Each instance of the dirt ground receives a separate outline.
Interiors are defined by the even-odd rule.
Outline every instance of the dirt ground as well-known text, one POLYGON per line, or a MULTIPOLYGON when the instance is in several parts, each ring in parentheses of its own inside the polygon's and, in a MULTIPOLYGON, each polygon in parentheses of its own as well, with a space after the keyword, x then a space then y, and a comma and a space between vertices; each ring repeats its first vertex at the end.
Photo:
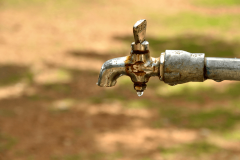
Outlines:
POLYGON ((98 0, 84 1, 26 1, 2 1, 0 9, 0 160, 160 160, 175 159, 180 160, 203 159, 236 160, 240 159, 240 109, 239 102, 240 94, 233 88, 240 87, 238 83, 227 81, 219 83, 208 81, 203 84, 189 84, 171 89, 156 78, 151 78, 148 89, 140 99, 133 89, 130 79, 119 79, 118 84, 112 88, 101 88, 96 85, 98 74, 103 63, 108 59, 127 55, 130 51, 129 39, 133 42, 132 27, 137 20, 144 18, 148 20, 147 35, 152 43, 152 47, 155 56, 167 49, 203 49, 200 51, 217 51, 216 56, 228 50, 230 56, 238 57, 240 31, 234 28, 238 23, 231 23, 232 29, 222 33, 222 30, 213 28, 201 29, 201 35, 195 28, 189 31, 168 27, 161 23, 165 17, 172 17, 184 13, 192 13, 204 16, 212 15, 221 16, 226 14, 235 16, 240 14, 240 6, 220 7, 203 7, 195 5, 186 0, 136 1, 130 0, 116 1, 98 0), (195 36, 198 40, 194 47, 181 43, 185 40, 191 44, 195 36), (210 45, 206 44, 202 45, 206 38, 210 45), (194 34, 189 40, 188 34, 194 34), (174 48, 165 48, 164 45, 169 46, 174 48), (216 43, 220 47, 212 46, 216 43), (180 37, 183 31, 184 36, 180 37))

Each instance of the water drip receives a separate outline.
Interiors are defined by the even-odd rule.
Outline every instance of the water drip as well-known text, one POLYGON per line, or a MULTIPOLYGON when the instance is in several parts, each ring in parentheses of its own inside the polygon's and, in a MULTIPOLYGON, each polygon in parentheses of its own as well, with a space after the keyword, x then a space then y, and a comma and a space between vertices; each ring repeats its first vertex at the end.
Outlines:
POLYGON ((139 97, 142 96, 144 92, 143 91, 141 92, 137 92, 137 94, 139 97))

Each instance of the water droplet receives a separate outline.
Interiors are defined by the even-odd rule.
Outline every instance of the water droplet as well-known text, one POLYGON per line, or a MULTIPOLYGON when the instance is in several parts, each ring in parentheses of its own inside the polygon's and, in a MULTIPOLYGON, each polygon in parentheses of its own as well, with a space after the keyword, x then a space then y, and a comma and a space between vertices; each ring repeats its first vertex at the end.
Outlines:
POLYGON ((144 92, 137 92, 137 94, 139 97, 143 95, 144 92))

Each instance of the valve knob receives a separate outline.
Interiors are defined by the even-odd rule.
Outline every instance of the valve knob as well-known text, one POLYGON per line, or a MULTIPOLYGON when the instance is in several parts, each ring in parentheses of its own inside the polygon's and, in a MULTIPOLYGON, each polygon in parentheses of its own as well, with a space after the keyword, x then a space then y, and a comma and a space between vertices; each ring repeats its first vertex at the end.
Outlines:
POLYGON ((145 41, 146 29, 147 25, 147 21, 144 19, 142 19, 138 21, 134 24, 133 28, 133 32, 135 41, 135 44, 139 43, 143 43, 141 42, 145 41))

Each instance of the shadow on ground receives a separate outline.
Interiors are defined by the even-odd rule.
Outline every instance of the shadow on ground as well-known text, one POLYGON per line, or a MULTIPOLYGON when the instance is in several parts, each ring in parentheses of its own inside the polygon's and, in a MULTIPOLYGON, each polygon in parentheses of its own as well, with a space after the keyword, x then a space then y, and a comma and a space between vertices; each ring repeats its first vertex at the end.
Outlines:
POLYGON ((33 75, 31 73, 29 68, 25 66, 6 65, 2 65, 0 69, 0 87, 8 85, 11 85, 16 83, 24 79, 28 80, 30 82, 34 81, 33 80, 33 75))

